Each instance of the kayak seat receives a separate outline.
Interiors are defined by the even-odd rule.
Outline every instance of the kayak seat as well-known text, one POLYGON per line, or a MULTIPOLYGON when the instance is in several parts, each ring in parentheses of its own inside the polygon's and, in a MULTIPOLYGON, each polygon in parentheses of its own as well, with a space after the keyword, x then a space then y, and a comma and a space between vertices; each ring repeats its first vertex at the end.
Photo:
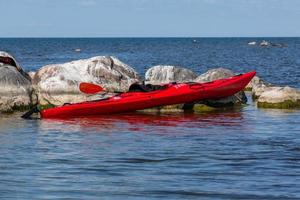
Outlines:
POLYGON ((165 86, 157 85, 147 84, 133 83, 129 88, 129 92, 149 92, 159 90, 165 89, 167 87, 165 86))
POLYGON ((17 65, 13 59, 9 57, 0 56, 0 62, 4 64, 10 65, 16 67, 17 67, 17 65))

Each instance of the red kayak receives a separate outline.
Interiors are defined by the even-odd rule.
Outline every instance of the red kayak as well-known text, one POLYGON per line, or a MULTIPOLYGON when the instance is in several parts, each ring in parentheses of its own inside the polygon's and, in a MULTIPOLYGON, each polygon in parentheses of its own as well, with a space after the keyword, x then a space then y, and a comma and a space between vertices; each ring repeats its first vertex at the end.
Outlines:
POLYGON ((109 98, 96 101, 92 101, 79 103, 69 104, 62 106, 47 109, 40 111, 41 117, 44 118, 68 118, 82 116, 100 115, 134 111, 160 106, 184 103, 190 103, 196 101, 210 99, 218 99, 230 96, 244 89, 257 72, 253 71, 247 73, 234 76, 229 78, 216 80, 208 83, 176 83, 164 85, 163 89, 147 92, 127 92, 109 98))

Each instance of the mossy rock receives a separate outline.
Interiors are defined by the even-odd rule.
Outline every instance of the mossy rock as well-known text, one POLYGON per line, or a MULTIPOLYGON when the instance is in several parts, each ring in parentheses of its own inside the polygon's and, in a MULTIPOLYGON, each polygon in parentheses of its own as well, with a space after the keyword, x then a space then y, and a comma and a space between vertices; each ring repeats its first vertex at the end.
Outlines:
POLYGON ((252 91, 252 87, 247 87, 243 90, 246 92, 250 92, 249 91, 251 92, 252 91))
POLYGON ((169 113, 169 112, 173 113, 184 112, 185 108, 185 104, 176 104, 172 105, 160 106, 147 109, 142 110, 138 110, 138 112, 146 112, 163 113, 169 113))
POLYGON ((216 111, 219 109, 214 107, 213 107, 203 104, 194 104, 193 108, 194 112, 211 112, 216 111))
POLYGON ((276 103, 264 102, 257 102, 257 107, 262 108, 267 108, 284 109, 300 109, 300 100, 294 101, 290 100, 286 100, 283 102, 276 103))
POLYGON ((245 104, 241 104, 232 106, 218 107, 214 107, 209 105, 203 104, 197 103, 199 104, 194 104, 193 109, 194 112, 196 113, 200 113, 217 112, 228 111, 235 110, 239 110, 245 106, 248 106, 245 104))

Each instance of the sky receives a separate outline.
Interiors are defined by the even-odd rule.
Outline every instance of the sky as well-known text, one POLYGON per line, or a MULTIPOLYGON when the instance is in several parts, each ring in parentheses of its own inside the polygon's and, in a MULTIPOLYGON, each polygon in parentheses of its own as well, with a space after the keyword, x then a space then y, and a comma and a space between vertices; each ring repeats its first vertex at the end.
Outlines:
POLYGON ((300 37, 300 0, 0 0, 0 12, 1 16, 0 37, 264 37, 268 36, 273 37, 300 37))

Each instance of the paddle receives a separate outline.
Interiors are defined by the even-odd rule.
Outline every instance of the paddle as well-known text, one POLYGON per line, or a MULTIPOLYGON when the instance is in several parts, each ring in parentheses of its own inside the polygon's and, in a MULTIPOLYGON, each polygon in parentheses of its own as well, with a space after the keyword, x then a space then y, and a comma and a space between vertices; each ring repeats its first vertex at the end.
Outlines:
MULTIPOLYGON (((79 84, 79 87, 80 91, 86 94, 95 94, 99 92, 104 91, 104 90, 105 89, 100 86, 95 84, 84 82, 83 82, 79 84)), ((31 119, 31 115, 34 113, 38 113, 39 111, 38 106, 37 104, 33 106, 32 109, 31 109, 21 116, 22 118, 27 119, 31 119)))
POLYGON ((85 82, 81 82, 79 85, 79 87, 80 91, 86 94, 95 94, 99 92, 104 91, 104 87, 103 89, 101 86, 94 84, 85 82))
POLYGON ((26 119, 32 119, 31 116, 33 113, 38 113, 39 112, 38 105, 37 104, 33 106, 32 109, 31 109, 21 116, 21 118, 26 119))

